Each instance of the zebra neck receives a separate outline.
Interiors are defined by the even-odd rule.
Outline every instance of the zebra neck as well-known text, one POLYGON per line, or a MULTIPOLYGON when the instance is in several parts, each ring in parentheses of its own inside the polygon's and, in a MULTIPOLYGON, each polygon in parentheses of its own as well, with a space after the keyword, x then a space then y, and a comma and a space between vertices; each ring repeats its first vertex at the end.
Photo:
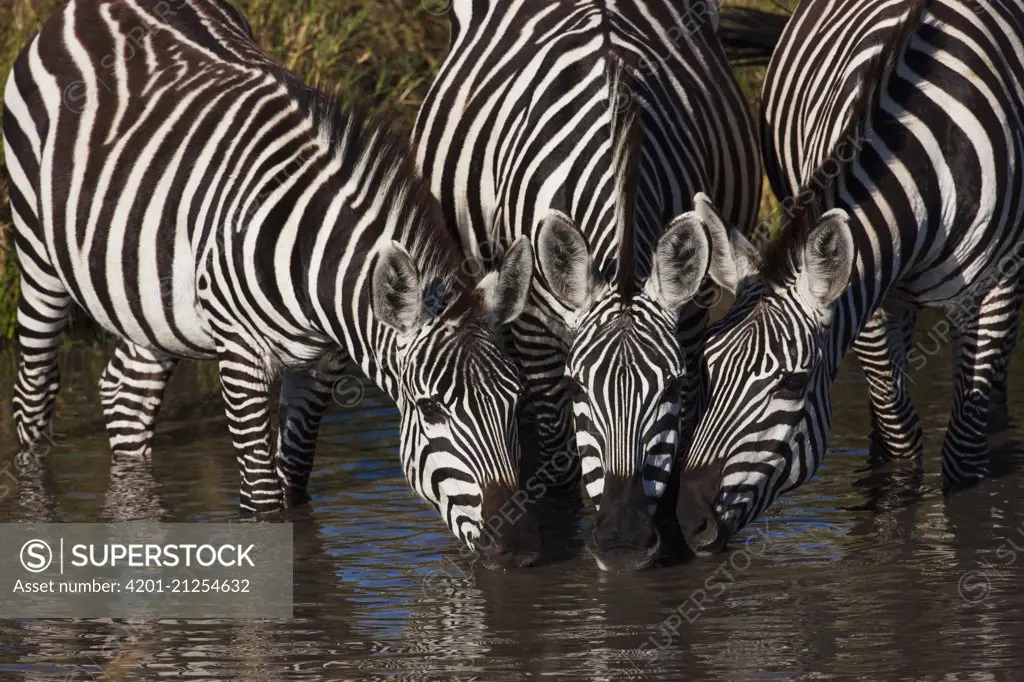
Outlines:
POLYGON ((371 303, 371 281, 375 259, 350 245, 343 245, 332 255, 313 265, 309 270, 307 287, 311 294, 309 304, 309 319, 312 325, 340 347, 350 361, 358 365, 366 375, 394 399, 400 374, 397 332, 378 320, 373 311, 371 303))
POLYGON ((310 293, 309 318, 312 324, 344 350, 350 360, 360 366, 364 373, 397 403, 404 356, 403 347, 416 333, 402 335, 379 319, 372 306, 372 284, 378 253, 387 245, 397 242, 408 252, 416 266, 424 293, 424 314, 436 307, 444 307, 453 302, 464 283, 458 276, 459 270, 456 255, 444 248, 444 241, 434 241, 425 229, 393 230, 379 224, 366 227, 363 237, 377 237, 368 244, 364 241, 350 238, 353 228, 349 225, 334 225, 334 235, 323 238, 331 254, 318 259, 319 253, 315 248, 311 260, 315 265, 309 268, 307 286, 310 293), (339 245, 336 249, 329 249, 332 243, 339 245))
POLYGON ((834 371, 838 371, 839 364, 852 346, 859 333, 878 309, 882 307, 890 290, 898 275, 895 266, 888 277, 878 266, 878 255, 865 254, 863 258, 855 259, 848 289, 834 304, 836 308, 831 329, 831 336, 834 341, 833 349, 834 371))
POLYGON ((300 328, 315 338, 336 343, 364 372, 394 398, 400 371, 398 334, 376 318, 371 303, 371 285, 376 258, 382 248, 398 242, 414 261, 421 284, 443 281, 451 286, 460 269, 461 256, 454 238, 445 230, 438 209, 427 188, 414 173, 402 143, 373 123, 351 117, 328 102, 317 104, 329 110, 319 113, 327 122, 304 119, 297 124, 297 133, 287 142, 289 154, 278 173, 268 173, 248 214, 274 252, 262 268, 265 281, 276 281, 279 288, 294 290, 294 304, 301 312, 300 328))

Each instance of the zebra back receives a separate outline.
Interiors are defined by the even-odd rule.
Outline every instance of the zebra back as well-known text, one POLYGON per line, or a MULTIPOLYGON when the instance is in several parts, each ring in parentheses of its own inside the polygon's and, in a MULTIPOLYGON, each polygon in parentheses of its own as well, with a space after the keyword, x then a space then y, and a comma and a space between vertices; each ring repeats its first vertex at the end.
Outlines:
POLYGON ((744 229, 753 225, 759 203, 760 175, 753 123, 714 31, 714 14, 705 2, 631 1, 610 5, 588 2, 553 3, 542 7, 528 0, 506 2, 455 2, 452 11, 452 49, 418 115, 414 136, 418 164, 440 200, 447 221, 458 226, 463 243, 472 250, 505 242, 511 237, 535 234, 540 219, 549 208, 564 212, 580 226, 601 270, 618 258, 612 155, 617 140, 611 134, 611 113, 635 98, 643 109, 644 140, 638 201, 636 275, 646 277, 654 244, 669 219, 691 208, 694 193, 704 190, 711 196, 727 223, 744 229), (609 49, 635 62, 630 91, 612 89, 609 49))
POLYGON ((820 4, 804 1, 790 19, 786 28, 790 37, 773 54, 764 84, 761 110, 762 146, 766 172, 777 197, 795 195, 834 153, 841 142, 856 142, 865 131, 889 84, 889 77, 905 53, 908 44, 932 0, 914 0, 900 3, 849 3, 839 12, 822 11, 820 4), (816 40, 800 39, 809 35, 819 36, 816 40))
MULTIPOLYGON (((835 177, 843 144, 855 149, 865 140, 893 73, 931 0, 917 0, 888 8, 892 13, 874 17, 878 23, 852 24, 863 27, 853 32, 845 31, 842 50, 827 52, 823 47, 828 41, 789 39, 773 56, 765 79, 762 106, 762 148, 766 174, 778 198, 798 197, 795 207, 785 213, 777 236, 767 245, 760 272, 767 281, 781 282, 795 270, 794 260, 827 206, 835 205, 835 177), (793 79, 798 65, 805 75, 793 79)), ((828 28, 804 25, 822 18, 822 14, 805 9, 813 3, 804 3, 794 15, 788 28, 799 36, 828 34, 828 28)), ((850 16, 843 15, 842 26, 850 26, 850 16)))

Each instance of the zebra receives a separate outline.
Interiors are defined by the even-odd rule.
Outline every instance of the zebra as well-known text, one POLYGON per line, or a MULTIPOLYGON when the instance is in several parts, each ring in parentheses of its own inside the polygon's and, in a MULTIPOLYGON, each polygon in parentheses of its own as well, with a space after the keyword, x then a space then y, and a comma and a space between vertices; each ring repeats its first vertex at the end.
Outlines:
POLYGON ((733 307, 710 331, 702 361, 701 417, 679 480, 678 519, 689 545, 701 552, 715 551, 780 495, 811 478, 824 456, 830 419, 830 388, 844 354, 853 347, 864 363, 871 386, 874 424, 891 455, 919 457, 920 425, 907 396, 907 366, 921 353, 911 346, 914 316, 919 308, 938 308, 948 316, 954 350, 953 405, 942 450, 943 490, 948 493, 976 482, 987 474, 989 400, 993 385, 1004 383, 1008 353, 1016 341, 1020 312, 1024 214, 1024 2, 1017 0, 979 2, 956 0, 803 0, 785 26, 769 66, 762 97, 763 149, 768 175, 777 194, 792 192, 788 216, 763 255, 739 234, 732 234, 739 288, 733 307))
POLYGON ((512 240, 526 237, 534 244, 538 270, 525 311, 512 326, 510 349, 522 369, 544 460, 564 450, 578 452, 581 467, 560 484, 582 486, 599 510, 587 545, 602 569, 626 570, 648 566, 659 552, 660 534, 652 515, 668 483, 695 374, 688 368, 703 338, 713 284, 729 290, 734 286, 727 226, 752 227, 759 203, 761 171, 752 118, 715 34, 717 2, 652 0, 558 2, 455 0, 451 8, 451 49, 419 112, 413 135, 417 164, 467 249, 483 258, 512 240))
POLYGON ((226 413, 241 476, 240 512, 261 515, 304 501, 320 418, 348 362, 355 363, 397 403, 400 413, 400 461, 412 488, 438 511, 453 534, 501 565, 524 565, 537 559, 540 539, 532 515, 495 537, 482 531, 484 517, 508 503, 518 486, 518 416, 523 386, 496 333, 524 308, 534 265, 528 240, 513 242, 498 268, 476 283, 463 266, 464 255, 424 182, 417 176, 407 147, 361 110, 342 110, 333 97, 302 82, 260 50, 242 14, 222 0, 72 0, 54 13, 20 54, 6 83, 3 129, 21 281, 16 333, 20 352, 13 404, 20 447, 30 449, 48 427, 59 386, 57 351, 70 306, 75 303, 121 341, 100 380, 105 418, 114 455, 150 456, 154 422, 178 358, 216 358, 226 413), (270 384, 280 379, 279 436, 271 438, 270 384))

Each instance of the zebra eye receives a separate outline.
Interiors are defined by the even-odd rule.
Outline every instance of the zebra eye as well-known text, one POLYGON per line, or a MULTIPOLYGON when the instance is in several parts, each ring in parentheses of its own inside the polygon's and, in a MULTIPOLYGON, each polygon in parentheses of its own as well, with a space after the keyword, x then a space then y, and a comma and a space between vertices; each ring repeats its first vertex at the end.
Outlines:
POLYGON ((436 399, 426 398, 422 398, 417 401, 417 407, 424 421, 433 424, 443 424, 448 420, 449 416, 447 411, 436 399))
POLYGON ((776 397, 788 400, 798 400, 803 398, 810 376, 808 372, 793 372, 784 376, 784 377, 775 390, 776 397))

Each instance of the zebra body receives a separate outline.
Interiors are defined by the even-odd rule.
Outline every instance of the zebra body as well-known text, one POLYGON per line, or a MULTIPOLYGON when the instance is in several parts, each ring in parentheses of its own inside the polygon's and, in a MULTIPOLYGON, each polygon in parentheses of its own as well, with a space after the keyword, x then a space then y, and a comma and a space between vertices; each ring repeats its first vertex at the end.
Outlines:
POLYGON ((1004 381, 1007 355, 1016 338, 1020 309, 1020 270, 1024 250, 1024 2, 1017 0, 982 1, 804 0, 786 26, 769 65, 763 92, 764 153, 775 192, 790 196, 790 214, 764 256, 734 234, 738 273, 744 275, 735 305, 709 335, 704 362, 709 384, 702 398, 702 416, 682 478, 679 517, 693 546, 712 549, 766 508, 774 498, 812 476, 825 452, 830 416, 830 388, 843 355, 853 346, 864 363, 871 387, 875 427, 893 454, 918 455, 920 427, 906 396, 907 366, 924 355, 910 344, 915 311, 925 306, 946 312, 954 346, 953 407, 941 455, 947 490, 986 475, 989 400, 993 384, 1004 381))
POLYGON ((512 350, 523 371, 544 459, 578 447, 584 488, 600 509, 590 547, 601 564, 645 565, 655 533, 649 515, 668 484, 679 437, 679 417, 696 376, 686 369, 703 337, 708 311, 692 300, 707 271, 717 284, 731 287, 726 224, 751 227, 759 202, 761 171, 749 112, 715 35, 717 3, 638 0, 539 3, 528 0, 489 2, 458 0, 452 6, 452 48, 419 113, 414 134, 418 163, 450 224, 456 225, 464 245, 486 261, 514 239, 525 237, 534 244, 542 277, 536 277, 525 312, 512 327, 512 350))
POLYGON ((21 352, 14 404, 19 440, 29 449, 47 425, 59 385, 56 352, 69 306, 76 302, 122 342, 101 380, 101 392, 114 454, 149 455, 153 424, 177 357, 216 358, 242 479, 241 504, 244 511, 265 512, 280 508, 284 494, 302 500, 320 418, 347 361, 354 361, 397 402, 401 413, 401 457, 412 487, 439 510, 454 533, 468 543, 479 539, 483 505, 500 504, 517 486, 518 443, 514 417, 521 391, 515 368, 501 353, 494 331, 522 308, 532 271, 532 254, 526 242, 512 246, 502 267, 478 285, 460 273, 461 249, 446 229, 426 186, 417 178, 404 147, 359 114, 341 111, 329 97, 303 84, 259 50, 242 15, 222 0, 73 0, 55 13, 19 56, 5 87, 4 131, 17 249, 23 273, 17 335, 21 352), (270 439, 270 385, 280 378, 280 437, 270 439))

